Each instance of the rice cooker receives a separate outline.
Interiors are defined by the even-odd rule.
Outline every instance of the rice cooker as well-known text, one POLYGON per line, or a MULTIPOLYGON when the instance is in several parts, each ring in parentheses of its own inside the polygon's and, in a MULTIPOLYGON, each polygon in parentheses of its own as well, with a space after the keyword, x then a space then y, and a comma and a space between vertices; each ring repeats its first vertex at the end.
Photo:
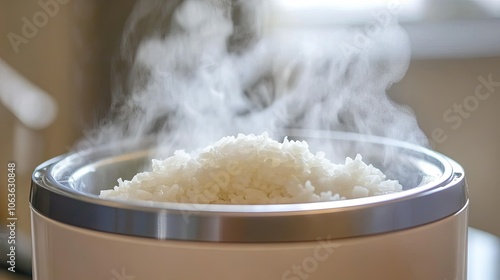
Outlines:
POLYGON ((313 150, 316 146, 328 150, 334 159, 361 153, 365 161, 379 168, 390 178, 397 178, 403 186, 403 192, 356 199, 295 204, 253 205, 216 205, 140 202, 124 202, 99 199, 100 190, 112 188, 118 178, 128 179, 145 168, 155 150, 147 146, 122 144, 88 150, 57 157, 42 164, 33 173, 30 199, 33 246, 33 277, 39 280, 138 279, 212 279, 217 280, 274 279, 292 280, 315 279, 466 279, 468 197, 464 169, 452 159, 423 147, 392 139, 337 132, 320 132, 296 137, 307 140, 313 150))

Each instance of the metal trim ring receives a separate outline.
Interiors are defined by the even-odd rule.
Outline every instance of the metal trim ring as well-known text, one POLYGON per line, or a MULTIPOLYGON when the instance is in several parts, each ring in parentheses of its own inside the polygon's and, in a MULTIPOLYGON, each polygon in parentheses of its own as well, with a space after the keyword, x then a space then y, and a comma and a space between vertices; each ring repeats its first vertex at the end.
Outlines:
MULTIPOLYGON (((449 158, 428 149, 401 141, 372 136, 363 136, 363 141, 397 147, 424 154, 440 163, 444 168, 442 176, 431 183, 398 193, 372 197, 339 201, 295 204, 263 205, 207 205, 172 203, 122 202, 100 199, 95 195, 85 194, 70 187, 69 177, 86 165, 96 160, 95 153, 64 155, 48 161, 36 168, 33 174, 30 201, 32 209, 50 219, 72 226, 103 232, 167 240, 252 243, 313 241, 319 238, 337 239, 385 233, 416 227, 443 219, 460 211, 469 202, 464 172, 461 166, 449 158), (56 181, 55 173, 59 174, 56 181)), ((347 133, 317 132, 316 137, 359 141, 360 135, 347 133)), ((122 155, 129 158, 144 156, 149 151, 142 150, 122 155)), ((100 160, 105 160, 106 156, 101 155, 100 160)), ((312 132, 307 132, 309 138, 312 132)))

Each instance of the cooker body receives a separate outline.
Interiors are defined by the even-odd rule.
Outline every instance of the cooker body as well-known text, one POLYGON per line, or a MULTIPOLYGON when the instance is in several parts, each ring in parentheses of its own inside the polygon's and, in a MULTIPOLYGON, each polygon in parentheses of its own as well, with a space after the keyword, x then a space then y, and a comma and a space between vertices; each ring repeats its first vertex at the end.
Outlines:
POLYGON ((296 280, 303 279, 440 279, 466 279, 467 205, 457 213, 438 221, 422 226, 390 233, 361 237, 338 239, 319 238, 315 241, 283 243, 225 243, 160 240, 107 233, 74 227, 47 218, 32 209, 34 279, 42 280, 135 279, 216 279, 220 280, 249 279, 273 280, 280 279, 296 280))
POLYGON ((464 171, 461 166, 449 158, 419 146, 384 138, 329 132, 312 137, 308 131, 308 142, 311 146, 328 143, 333 147, 330 158, 340 148, 339 158, 360 152, 368 162, 380 167, 388 177, 398 179, 403 186, 402 192, 357 199, 308 203, 263 205, 232 205, 165 203, 105 200, 98 196, 100 190, 112 187, 117 178, 129 178, 143 169, 151 154, 149 149, 120 146, 119 150, 103 148, 59 157, 40 165, 33 174, 30 199, 33 246, 33 279, 45 280, 90 279, 184 279, 251 280, 360 279, 466 279, 468 196, 464 171))

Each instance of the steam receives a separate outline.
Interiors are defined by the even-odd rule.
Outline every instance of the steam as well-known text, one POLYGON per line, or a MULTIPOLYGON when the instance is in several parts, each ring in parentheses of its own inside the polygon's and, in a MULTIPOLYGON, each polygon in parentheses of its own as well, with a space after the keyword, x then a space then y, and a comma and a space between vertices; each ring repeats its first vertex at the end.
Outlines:
MULTIPOLYGON (((292 28, 273 26, 271 19, 280 15, 264 0, 247 1, 213 0, 206 1, 186 0, 182 1, 139 1, 126 26, 117 72, 116 89, 112 116, 90 136, 92 145, 99 145, 125 139, 140 141, 153 135, 159 145, 168 149, 179 148, 190 150, 204 146, 224 136, 240 133, 261 133, 266 131, 276 138, 281 138, 291 129, 311 129, 347 131, 399 139, 423 145, 427 144, 426 138, 420 129, 411 110, 394 102, 387 97, 386 90, 405 75, 410 59, 410 49, 406 33, 394 22, 389 22, 375 33, 366 44, 350 52, 342 51, 341 45, 351 42, 357 29, 353 27, 307 28, 292 28)), ((82 141, 81 146, 88 145, 89 141, 82 141)))

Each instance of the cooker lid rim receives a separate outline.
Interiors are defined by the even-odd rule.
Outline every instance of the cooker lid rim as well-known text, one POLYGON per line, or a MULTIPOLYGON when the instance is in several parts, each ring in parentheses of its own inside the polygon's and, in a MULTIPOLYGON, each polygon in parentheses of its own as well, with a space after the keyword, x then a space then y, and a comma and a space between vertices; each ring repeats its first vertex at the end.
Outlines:
MULTIPOLYGON (((69 159, 72 155, 61 156, 47 162, 38 167, 33 174, 30 202, 34 210, 51 219, 79 227, 100 231, 152 238, 197 241, 228 242, 263 242, 315 240, 319 234, 324 235, 328 233, 334 238, 368 235, 404 229, 432 222, 453 214, 463 208, 468 200, 463 170, 457 163, 440 154, 422 147, 396 140, 379 137, 368 137, 369 140, 422 152, 444 165, 443 173, 440 179, 414 189, 392 194, 340 201, 269 205, 230 205, 163 203, 156 205, 149 203, 127 203, 101 199, 96 196, 83 195, 73 189, 61 187, 69 181, 59 182, 52 176, 61 161, 69 159), (231 234, 235 227, 252 228, 263 226, 267 227, 266 234, 260 233, 249 236, 249 233, 231 234), (338 221, 357 221, 346 227, 325 226, 325 222, 331 219, 338 221), (305 232, 294 223, 313 229, 311 233, 305 232), (138 229, 127 225, 133 223, 141 224, 144 228, 138 229), (295 228, 299 232, 292 234, 283 231, 295 228), (381 224, 375 224, 372 220, 376 220, 381 224), (67 213, 78 213, 73 216, 67 213)), ((343 138, 360 137, 353 134, 341 134, 343 138)), ((326 134, 322 137, 338 137, 326 134)))

